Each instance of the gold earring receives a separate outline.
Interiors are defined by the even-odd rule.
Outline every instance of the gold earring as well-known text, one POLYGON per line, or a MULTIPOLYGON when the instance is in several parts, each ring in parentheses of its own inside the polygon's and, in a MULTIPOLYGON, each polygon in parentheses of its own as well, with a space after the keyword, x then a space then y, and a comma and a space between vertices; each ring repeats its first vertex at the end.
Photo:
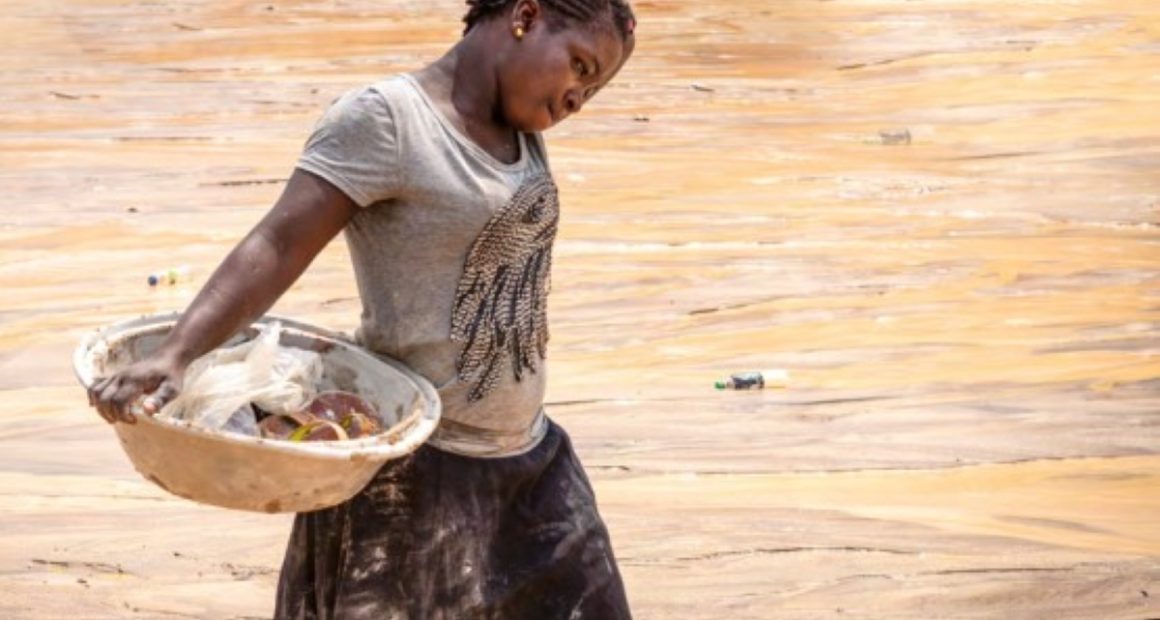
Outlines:
POLYGON ((514 29, 514 36, 518 39, 522 39, 525 33, 524 28, 517 25, 514 29))

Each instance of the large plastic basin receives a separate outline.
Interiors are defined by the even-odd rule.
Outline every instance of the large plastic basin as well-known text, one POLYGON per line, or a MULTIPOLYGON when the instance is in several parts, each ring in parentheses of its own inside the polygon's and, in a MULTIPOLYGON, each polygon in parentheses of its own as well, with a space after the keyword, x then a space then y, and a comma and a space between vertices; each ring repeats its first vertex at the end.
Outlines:
MULTIPOLYGON (((442 408, 436 391, 429 381, 397 361, 377 356, 327 330, 284 318, 264 317, 256 325, 276 320, 282 323, 281 345, 317 351, 323 358, 323 384, 318 388, 354 391, 376 405, 387 431, 376 436, 344 441, 299 443, 204 430, 181 421, 138 415, 136 424, 117 423, 111 426, 137 472, 172 494, 200 502, 228 508, 265 512, 306 512, 339 504, 360 492, 385 462, 412 453, 431 435, 438 423, 442 408)), ((102 328, 84 338, 74 354, 74 370, 86 389, 98 377, 107 376, 154 352, 180 315, 174 313, 142 317, 102 328)), ((236 344, 254 337, 258 328, 251 326, 225 344, 236 344)))

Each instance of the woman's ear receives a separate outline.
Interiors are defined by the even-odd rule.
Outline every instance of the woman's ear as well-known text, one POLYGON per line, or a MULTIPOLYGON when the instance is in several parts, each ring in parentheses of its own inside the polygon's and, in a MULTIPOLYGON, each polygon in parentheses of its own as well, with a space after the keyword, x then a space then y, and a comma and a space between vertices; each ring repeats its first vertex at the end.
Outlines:
POLYGON ((511 29, 514 35, 518 39, 522 38, 525 33, 530 32, 533 27, 541 21, 542 17, 542 8, 540 4, 537 0, 517 0, 512 10, 511 17, 511 29))

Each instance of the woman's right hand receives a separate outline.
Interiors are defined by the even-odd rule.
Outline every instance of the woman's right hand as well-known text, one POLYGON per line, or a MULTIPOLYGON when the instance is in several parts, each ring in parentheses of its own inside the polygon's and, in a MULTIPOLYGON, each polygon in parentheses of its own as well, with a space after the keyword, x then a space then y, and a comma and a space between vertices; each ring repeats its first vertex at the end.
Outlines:
POLYGON ((149 415, 154 415, 177 395, 181 388, 185 370, 185 366, 167 357, 155 356, 140 361, 107 378, 97 378, 88 391, 90 405, 110 424, 120 421, 131 424, 137 422, 132 407, 144 396, 140 409, 149 415))

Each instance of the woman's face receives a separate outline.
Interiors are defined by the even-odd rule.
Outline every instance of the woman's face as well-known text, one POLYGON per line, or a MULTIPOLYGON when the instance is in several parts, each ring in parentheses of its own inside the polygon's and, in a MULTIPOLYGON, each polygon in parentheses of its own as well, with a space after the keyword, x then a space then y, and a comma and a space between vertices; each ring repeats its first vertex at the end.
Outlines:
POLYGON ((610 24, 597 28, 571 24, 557 30, 550 28, 544 19, 537 19, 530 24, 523 37, 513 42, 513 51, 500 66, 498 78, 502 113, 508 124, 520 131, 535 132, 546 130, 571 115, 576 113, 615 75, 631 53, 633 44, 631 36, 625 44, 610 24))

